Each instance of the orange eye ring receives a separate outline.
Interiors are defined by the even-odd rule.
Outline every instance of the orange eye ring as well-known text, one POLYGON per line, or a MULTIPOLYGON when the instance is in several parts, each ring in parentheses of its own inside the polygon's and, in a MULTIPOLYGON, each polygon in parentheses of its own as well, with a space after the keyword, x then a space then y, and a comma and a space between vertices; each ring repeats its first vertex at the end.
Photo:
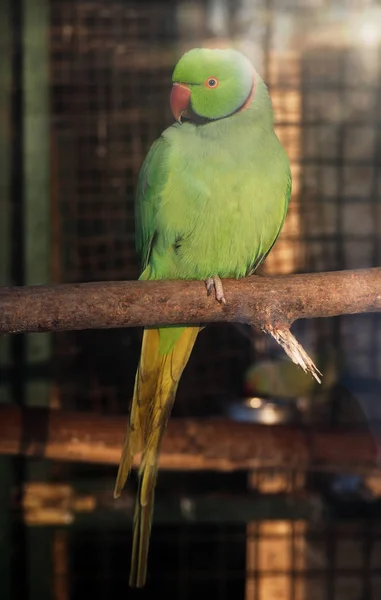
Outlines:
POLYGON ((211 89, 215 89, 219 84, 219 80, 215 77, 208 77, 208 78, 205 83, 205 86, 211 89))

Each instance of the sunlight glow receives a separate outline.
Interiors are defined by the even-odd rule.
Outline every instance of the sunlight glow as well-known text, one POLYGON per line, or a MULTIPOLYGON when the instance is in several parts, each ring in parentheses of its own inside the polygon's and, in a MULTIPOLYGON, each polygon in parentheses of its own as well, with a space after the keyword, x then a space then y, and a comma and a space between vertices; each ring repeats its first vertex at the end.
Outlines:
POLYGON ((381 42, 381 8, 374 8, 373 9, 369 9, 363 12, 359 19, 356 19, 352 26, 352 34, 357 37, 361 45, 368 47, 375 47, 381 42))
POLYGON ((359 31, 359 35, 362 43, 367 46, 376 46, 379 42, 381 38, 381 25, 374 22, 365 22, 360 26, 359 31))

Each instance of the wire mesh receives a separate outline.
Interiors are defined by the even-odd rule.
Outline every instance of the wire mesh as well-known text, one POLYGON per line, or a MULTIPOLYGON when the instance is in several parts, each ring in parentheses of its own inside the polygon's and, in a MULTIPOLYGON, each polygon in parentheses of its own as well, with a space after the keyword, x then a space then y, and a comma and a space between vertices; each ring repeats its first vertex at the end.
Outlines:
MULTIPOLYGON (((55 152, 57 201, 59 209, 53 212, 57 215, 61 254, 57 270, 61 281, 75 281, 137 278, 139 267, 133 243, 134 224, 133 201, 137 176, 145 155, 153 141, 170 122, 168 96, 178 40, 176 13, 171 4, 160 5, 116 2, 72 2, 52 1, 51 31, 53 147, 55 152)), ((136 332, 122 331, 67 334, 56 336, 54 348, 58 383, 62 406, 111 411, 124 411, 128 405, 137 357, 131 347, 136 344, 136 332)), ((197 350, 189 368, 191 373, 193 362, 201 376, 197 390, 200 395, 212 395, 216 388, 234 391, 235 364, 248 356, 248 344, 235 344, 235 331, 215 328, 204 343, 204 349, 197 350), (223 374, 220 381, 212 374, 216 372, 223 374), (206 360, 206 369, 198 368, 206 360)), ((186 382, 181 388, 180 395, 187 396, 186 382)))
MULTIPOLYGON (((309 526, 302 522, 274 522, 252 524, 248 534, 242 526, 196 524, 173 527, 156 527, 152 545, 151 576, 146 589, 139 594, 143 597, 151 597, 157 586, 165 590, 168 598, 193 598, 196 593, 222 599, 240 598, 292 600, 361 599, 376 600, 381 592, 381 540, 379 528, 375 528, 368 523, 340 523, 323 527, 309 526), (165 551, 166 560, 161 559, 165 551)), ((122 590, 126 597, 134 596, 134 592, 128 589, 128 574, 124 565, 129 541, 123 533, 88 530, 70 534, 71 569, 74 574, 71 598, 81 598, 85 592, 98 600, 122 590)))
MULTIPOLYGON (((140 270, 133 245, 133 199, 138 172, 150 144, 170 122, 168 95, 172 67, 181 49, 210 41, 217 26, 215 3, 169 4, 106 2, 73 2, 53 0, 51 17, 52 129, 58 208, 55 212, 59 234, 60 259, 56 269, 60 281, 136 278, 140 270)), ((381 249, 378 173, 380 160, 379 123, 380 80, 379 45, 371 47, 341 31, 334 43, 328 35, 341 26, 332 2, 254 3, 220 4, 219 28, 225 40, 232 36, 262 69, 273 99, 279 135, 288 152, 292 164, 294 193, 284 230, 265 267, 269 272, 310 271, 370 266, 379 264, 381 249), (251 46, 245 47, 249 24, 252 30, 251 46)), ((62 405, 124 412, 132 389, 138 337, 136 332, 116 331, 56 335, 55 356, 62 405)), ((197 410, 194 398, 236 395, 241 391, 245 371, 254 354, 248 339, 238 341, 234 327, 213 327, 206 330, 200 337, 187 371, 196 386, 181 385, 176 408, 182 415, 197 410)), ((334 346, 339 364, 363 377, 375 376, 381 362, 379 320, 375 315, 337 319, 318 326, 311 322, 305 329, 312 348, 321 353, 334 346), (355 337, 357 352, 348 352, 355 337)), ((373 4, 357 2, 350 5, 347 29, 373 4)), ((261 339, 255 346, 265 354, 276 351, 261 339)))
MULTIPOLYGON (((138 171, 151 144, 171 121, 168 100, 173 65, 184 50, 197 45, 218 45, 231 41, 247 53, 268 83, 276 115, 276 130, 291 159, 294 191, 289 214, 280 239, 263 268, 271 273, 323 270, 377 266, 381 258, 380 159, 381 49, 372 25, 379 17, 377 1, 278 0, 131 2, 119 0, 50 0, 51 131, 52 179, 53 281, 69 282, 137 278, 140 269, 134 247, 133 203, 138 171)), ((249 600, 375 600, 381 593, 381 533, 379 526, 354 514, 352 523, 318 524, 276 519, 246 523, 155 525, 153 534, 148 588, 140 595, 150 597, 160 584, 168 597, 185 599, 206 593, 218 599, 245 597, 249 600)), ((129 330, 62 333, 55 336, 52 357, 54 379, 60 407, 114 413, 127 411, 139 352, 139 331, 129 330)), ((374 401, 380 393, 381 341, 380 318, 373 315, 301 323, 296 328, 304 344, 319 357, 332 352, 344 393, 335 392, 322 414, 326 424, 359 421, 363 412, 374 422, 378 417, 374 401)), ((245 373, 254 359, 276 355, 278 350, 259 334, 253 338, 243 327, 213 325, 202 332, 180 384, 174 415, 207 415, 244 393, 245 373)), ((127 588, 130 532, 106 529, 101 520, 91 527, 70 529, 67 536, 56 537, 56 596, 63 600, 91 595, 94 599, 133 593, 127 588)), ((90 469, 86 467, 60 470, 78 478, 88 476, 90 469)), ((243 484, 229 479, 231 493, 247 489, 246 473, 243 484)), ((294 497, 305 487, 294 484, 285 491, 294 497)), ((173 484, 159 479, 159 490, 173 491, 173 484)), ((185 486, 196 479, 182 475, 185 486)), ((264 483, 253 486, 259 492, 264 491, 264 483)))

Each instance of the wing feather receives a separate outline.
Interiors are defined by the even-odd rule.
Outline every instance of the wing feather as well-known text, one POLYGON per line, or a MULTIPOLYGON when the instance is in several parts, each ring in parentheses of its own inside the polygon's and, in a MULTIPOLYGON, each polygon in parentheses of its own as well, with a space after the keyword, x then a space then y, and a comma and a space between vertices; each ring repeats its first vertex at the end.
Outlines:
POLYGON ((136 247, 141 259, 143 270, 147 267, 157 234, 156 216, 162 201, 162 196, 169 174, 169 149, 170 145, 166 138, 162 136, 154 142, 149 151, 143 164, 139 175, 135 205, 135 223, 136 247))

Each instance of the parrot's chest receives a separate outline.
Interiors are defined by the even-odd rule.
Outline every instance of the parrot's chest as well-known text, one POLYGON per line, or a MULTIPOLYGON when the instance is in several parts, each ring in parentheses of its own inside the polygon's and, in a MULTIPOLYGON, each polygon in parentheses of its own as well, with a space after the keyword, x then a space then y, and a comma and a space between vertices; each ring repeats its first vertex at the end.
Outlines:
POLYGON ((233 147, 215 143, 203 144, 195 154, 191 146, 185 147, 176 155, 166 191, 167 201, 163 206, 159 218, 162 227, 167 227, 176 232, 176 244, 173 249, 172 259, 175 270, 185 277, 202 278, 217 274, 223 277, 242 277, 267 253, 277 236, 283 220, 286 200, 287 170, 277 157, 277 149, 282 149, 274 135, 275 146, 273 160, 264 160, 260 152, 256 153, 246 142, 233 147))

